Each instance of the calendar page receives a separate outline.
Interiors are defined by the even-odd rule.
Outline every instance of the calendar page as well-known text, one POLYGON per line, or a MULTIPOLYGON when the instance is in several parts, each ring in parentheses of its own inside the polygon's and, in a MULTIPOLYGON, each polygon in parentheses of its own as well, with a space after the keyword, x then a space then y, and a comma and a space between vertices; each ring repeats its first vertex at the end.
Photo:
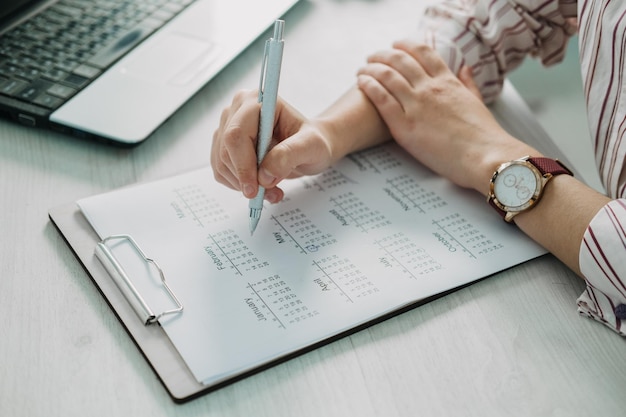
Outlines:
MULTIPOLYGON (((248 202, 241 194, 216 183, 209 168, 80 200, 81 210, 101 238, 121 233, 131 235, 146 255, 158 261, 173 292, 184 306, 182 313, 163 317, 159 322, 198 381, 207 384, 218 383, 366 323, 425 298, 462 286, 545 253, 542 249, 513 226, 504 223, 479 194, 457 187, 418 163, 393 143, 352 154, 322 174, 282 182, 286 199, 274 206, 266 202, 254 236, 249 233, 248 202)), ((148 281, 154 297, 159 298, 160 284, 144 266, 125 260, 123 265, 132 279, 148 281)), ((170 307, 165 299, 148 301, 163 309, 170 307)))

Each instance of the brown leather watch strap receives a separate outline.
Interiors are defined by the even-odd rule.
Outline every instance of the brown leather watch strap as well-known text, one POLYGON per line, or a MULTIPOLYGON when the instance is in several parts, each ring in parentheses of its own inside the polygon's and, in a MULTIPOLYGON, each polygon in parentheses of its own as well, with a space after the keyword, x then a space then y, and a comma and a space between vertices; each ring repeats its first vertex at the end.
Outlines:
POLYGON ((494 199, 492 198, 491 197, 488 201, 489 204, 495 209, 497 213, 499 213, 502 218, 504 219, 506 215, 506 211, 502 209, 498 206, 495 203, 494 199))
POLYGON ((557 159, 553 159, 544 157, 532 157, 527 160, 535 165, 542 175, 549 173, 553 175, 553 176, 563 174, 573 175, 571 171, 557 159))

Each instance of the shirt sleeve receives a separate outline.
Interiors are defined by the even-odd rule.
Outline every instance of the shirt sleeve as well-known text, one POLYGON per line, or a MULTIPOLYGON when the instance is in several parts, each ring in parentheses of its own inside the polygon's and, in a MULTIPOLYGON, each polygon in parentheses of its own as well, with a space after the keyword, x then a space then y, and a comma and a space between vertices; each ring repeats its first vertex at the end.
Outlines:
POLYGON ((520 65, 527 54, 540 58, 544 65, 549 65, 559 62, 563 59, 568 40, 575 32, 576 28, 570 24, 568 17, 576 16, 576 0, 471 0, 467 1, 451 0, 438 0, 426 9, 419 26, 420 40, 436 49, 455 74, 464 64, 472 67, 473 75, 485 102, 489 103, 495 99, 501 91, 505 75, 510 71, 520 65))
POLYGON ((586 315, 606 325, 621 335, 626 336, 626 309, 626 199, 618 199, 610 202, 595 216, 586 231, 581 247, 579 259, 581 271, 585 277, 587 286, 585 291, 578 299, 578 310, 580 314, 586 315))
POLYGON ((579 311, 607 325, 623 336, 626 336, 626 170, 624 163, 626 159, 626 98, 623 93, 626 84, 623 78, 626 36, 626 10, 624 3, 607 0, 597 0, 593 2, 580 1, 578 5, 579 27, 579 43, 581 70, 592 142, 599 173, 608 195, 616 199, 607 204, 595 217, 587 228, 581 247, 579 257, 581 271, 586 280, 587 288, 578 300, 579 311))

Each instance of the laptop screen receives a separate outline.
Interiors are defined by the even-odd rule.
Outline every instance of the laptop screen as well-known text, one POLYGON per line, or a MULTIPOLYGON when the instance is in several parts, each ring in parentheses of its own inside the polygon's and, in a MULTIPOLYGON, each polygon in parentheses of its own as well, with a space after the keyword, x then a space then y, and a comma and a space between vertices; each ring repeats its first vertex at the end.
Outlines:
POLYGON ((34 3, 35 0, 2 0, 0 3, 0 21, 7 17, 22 7, 30 3, 34 3))

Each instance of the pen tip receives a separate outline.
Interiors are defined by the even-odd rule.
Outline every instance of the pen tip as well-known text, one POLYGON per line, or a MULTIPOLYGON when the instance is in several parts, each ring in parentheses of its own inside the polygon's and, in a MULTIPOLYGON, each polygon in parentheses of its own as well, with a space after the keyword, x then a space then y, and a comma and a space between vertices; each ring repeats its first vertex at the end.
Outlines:
POLYGON ((259 221, 259 218, 257 217, 250 217, 249 227, 251 237, 254 233, 254 231, 255 231, 259 221))

